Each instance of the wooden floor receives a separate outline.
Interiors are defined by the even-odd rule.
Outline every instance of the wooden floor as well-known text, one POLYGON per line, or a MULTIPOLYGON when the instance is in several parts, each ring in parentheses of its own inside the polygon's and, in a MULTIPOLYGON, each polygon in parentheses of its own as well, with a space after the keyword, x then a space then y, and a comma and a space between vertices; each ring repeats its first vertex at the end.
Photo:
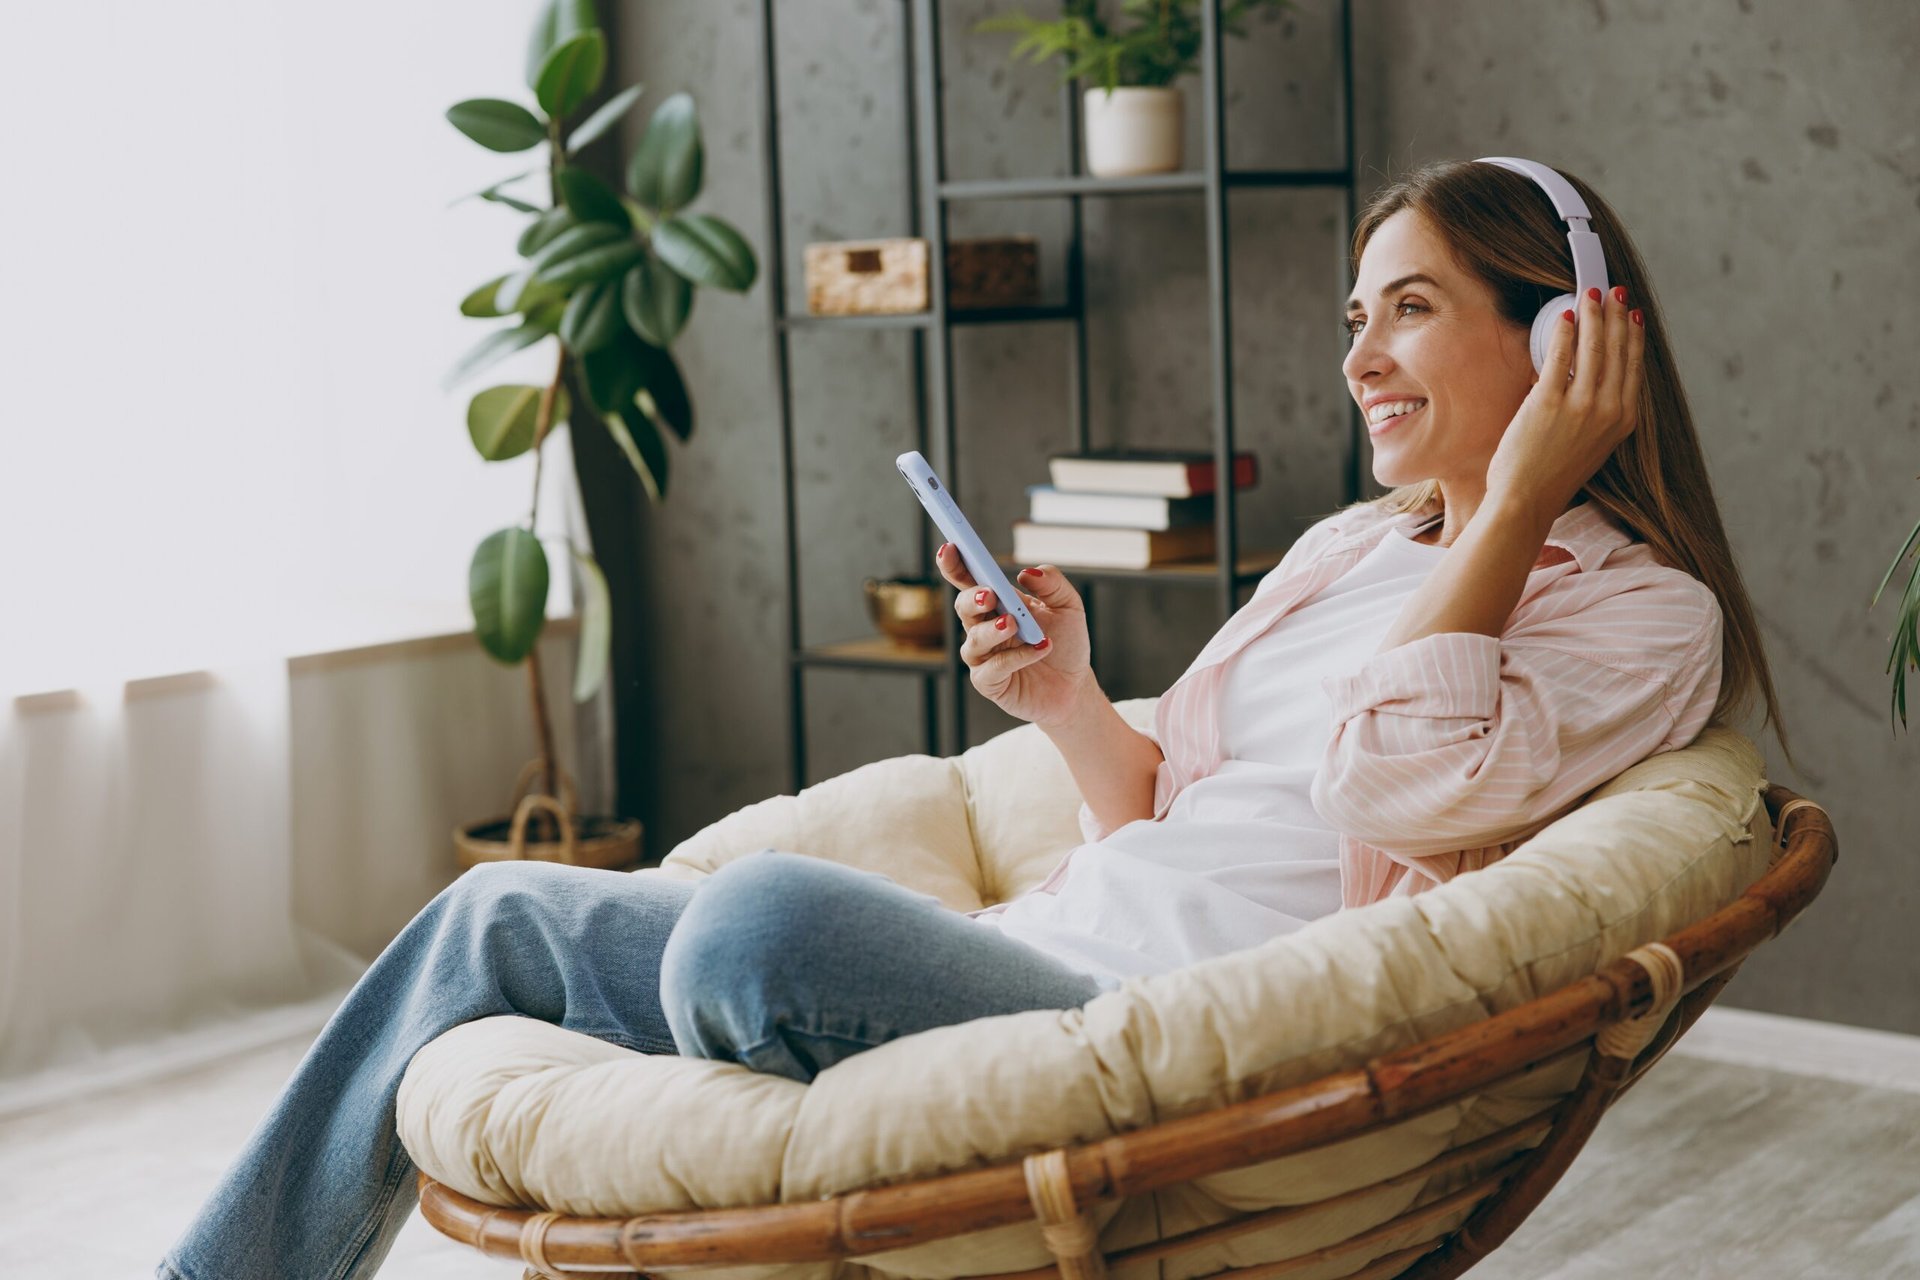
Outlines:
MULTIPOLYGON (((1680 1055, 1677 1048, 1611 1111, 1569 1173, 1516 1235, 1472 1274, 1475 1280, 1872 1280, 1920 1276, 1920 1094, 1680 1055)), ((0 1121, 0 1256, 13 1274, 146 1280, 304 1053, 304 1038, 248 1053, 186 1075, 0 1121)), ((518 1280, 519 1264, 488 1260, 441 1237, 415 1215, 380 1273, 381 1280, 518 1280)))

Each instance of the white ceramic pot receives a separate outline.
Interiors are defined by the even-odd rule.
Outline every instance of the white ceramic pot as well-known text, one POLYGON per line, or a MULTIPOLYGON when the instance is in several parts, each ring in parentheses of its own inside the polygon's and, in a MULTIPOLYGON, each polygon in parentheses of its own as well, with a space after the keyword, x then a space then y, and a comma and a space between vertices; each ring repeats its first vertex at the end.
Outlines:
POLYGON ((1086 90, 1083 103, 1087 171, 1097 177, 1111 177, 1177 171, 1182 167, 1182 92, 1176 87, 1118 87, 1109 94, 1103 87, 1086 90))

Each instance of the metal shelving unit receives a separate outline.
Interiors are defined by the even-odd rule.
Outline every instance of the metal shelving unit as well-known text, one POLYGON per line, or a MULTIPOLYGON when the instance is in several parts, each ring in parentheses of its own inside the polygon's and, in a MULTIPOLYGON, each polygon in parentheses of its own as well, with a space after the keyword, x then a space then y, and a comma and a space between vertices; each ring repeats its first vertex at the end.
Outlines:
MULTIPOLYGON (((1073 450, 1089 448, 1082 203, 1085 199, 1195 191, 1205 200, 1209 283, 1213 446, 1217 475, 1228 477, 1234 442, 1230 314, 1229 189, 1271 187, 1338 189, 1345 193, 1345 226, 1351 227, 1356 213, 1350 0, 1338 0, 1343 168, 1330 170, 1230 170, 1226 169, 1220 0, 1203 0, 1200 80, 1203 117, 1202 167, 1189 172, 1103 179, 1080 173, 1080 103, 1076 84, 1062 86, 1065 177, 952 181, 945 176, 937 0, 901 0, 907 62, 907 146, 914 194, 907 235, 929 239, 930 310, 910 315, 838 317, 788 314, 780 173, 775 0, 762 0, 763 125, 767 144, 768 295, 775 342, 789 587, 788 656, 792 788, 807 786, 804 681, 809 668, 832 667, 910 674, 922 680, 926 752, 949 756, 963 749, 969 688, 956 618, 943 651, 910 650, 877 636, 808 646, 800 635, 799 575, 789 342, 794 334, 823 329, 888 328, 911 332, 917 444, 954 491, 961 487, 955 443, 951 329, 957 325, 1073 322, 1068 420, 1074 424, 1073 450), (945 272, 949 206, 957 201, 1058 197, 1071 200, 1064 304, 948 312, 945 272), (940 716, 941 693, 948 697, 949 715, 940 716)), ((1227 483, 1216 491, 1216 560, 1132 570, 1068 567, 1093 617, 1096 584, 1105 580, 1214 588, 1222 622, 1238 608, 1238 593, 1279 563, 1285 548, 1248 551, 1238 547, 1235 488, 1227 483)), ((1362 424, 1357 411, 1349 410, 1348 502, 1360 498, 1362 424)), ((915 514, 923 566, 932 564, 931 523, 915 514)), ((1343 298, 1350 284, 1343 242, 1336 246, 1336 289, 1343 298)))

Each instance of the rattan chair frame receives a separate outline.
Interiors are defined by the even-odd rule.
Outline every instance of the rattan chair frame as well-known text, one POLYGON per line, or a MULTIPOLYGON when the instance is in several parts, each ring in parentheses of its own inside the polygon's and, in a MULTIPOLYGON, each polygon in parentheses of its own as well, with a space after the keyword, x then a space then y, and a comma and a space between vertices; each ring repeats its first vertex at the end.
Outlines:
POLYGON ((1763 796, 1777 844, 1770 868, 1732 904, 1657 943, 1637 949, 1574 983, 1472 1025, 1370 1061, 1363 1067, 1091 1143, 1038 1153, 1018 1161, 801 1203, 598 1218, 487 1205, 419 1174, 419 1207, 434 1228, 491 1256, 522 1260, 527 1280, 588 1274, 630 1278, 697 1268, 852 1259, 1029 1220, 1038 1220, 1056 1263, 995 1280, 1096 1280, 1113 1264, 1163 1258, 1508 1152, 1508 1158, 1452 1192, 1338 1243, 1297 1257, 1214 1273, 1245 1280, 1285 1277, 1342 1255, 1389 1247, 1347 1280, 1452 1280, 1500 1245, 1551 1190, 1606 1111, 1711 1004, 1752 950, 1785 929, 1820 891, 1838 854, 1831 822, 1822 807, 1776 784, 1763 796), (1099 1251, 1092 1206, 1358 1137, 1590 1051, 1582 1077, 1570 1094, 1544 1111, 1413 1169, 1313 1204, 1259 1210, 1205 1228, 1105 1254, 1099 1251), (1391 1244, 1464 1211, 1467 1218, 1396 1249, 1391 1244))

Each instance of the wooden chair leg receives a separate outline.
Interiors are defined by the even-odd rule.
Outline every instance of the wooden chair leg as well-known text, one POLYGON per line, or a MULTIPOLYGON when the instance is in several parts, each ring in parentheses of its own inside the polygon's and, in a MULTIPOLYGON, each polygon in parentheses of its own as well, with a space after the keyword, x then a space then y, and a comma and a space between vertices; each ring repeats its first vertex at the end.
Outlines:
POLYGON ((1104 1256, 1099 1249, 1097 1229, 1092 1214, 1077 1208, 1069 1180, 1066 1153, 1060 1149, 1025 1158, 1024 1165, 1027 1187, 1048 1248, 1056 1260, 1062 1280, 1105 1280, 1107 1270, 1104 1256))

